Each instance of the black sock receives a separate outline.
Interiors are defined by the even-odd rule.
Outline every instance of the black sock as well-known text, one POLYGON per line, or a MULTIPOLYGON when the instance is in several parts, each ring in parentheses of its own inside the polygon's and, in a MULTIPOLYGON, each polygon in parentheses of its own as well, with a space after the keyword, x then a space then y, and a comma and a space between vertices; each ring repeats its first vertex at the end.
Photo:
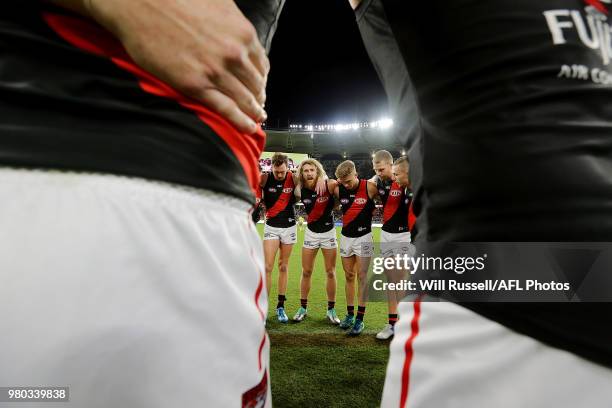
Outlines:
POLYGON ((358 306, 358 310, 356 319, 362 321, 363 321, 365 313, 366 307, 364 306, 358 306))
POLYGON ((327 305, 328 310, 330 310, 334 308, 335 308, 335 301, 328 301, 328 307, 327 305))
POLYGON ((284 307, 284 303, 286 300, 286 296, 284 295, 278 295, 278 302, 276 307, 277 309, 281 307, 285 308, 284 307))
POLYGON ((354 316, 354 306, 347 306, 347 314, 350 316, 354 316))
POLYGON ((307 309, 307 301, 308 303, 307 299, 300 299, 301 305, 302 308, 307 309))
POLYGON ((389 324, 393 326, 397 323, 398 319, 398 314, 388 314, 388 320, 389 324))

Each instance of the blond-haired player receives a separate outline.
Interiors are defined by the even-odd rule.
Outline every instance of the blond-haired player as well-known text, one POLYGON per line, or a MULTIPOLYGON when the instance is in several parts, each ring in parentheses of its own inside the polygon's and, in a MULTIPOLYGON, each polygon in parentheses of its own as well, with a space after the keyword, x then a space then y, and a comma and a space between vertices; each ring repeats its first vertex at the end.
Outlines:
POLYGON ((341 323, 335 311, 336 287, 336 276, 335 269, 337 250, 337 238, 332 214, 335 204, 333 192, 337 185, 336 180, 326 180, 324 191, 318 194, 315 190, 317 179, 322 179, 326 177, 325 172, 321 164, 316 159, 307 159, 302 162, 297 170, 298 184, 296 195, 303 203, 308 217, 302 253, 301 304, 293 319, 295 321, 302 321, 307 315, 308 296, 311 286, 311 278, 317 253, 320 248, 323 255, 326 275, 326 286, 328 303, 326 315, 329 321, 335 324, 341 323))
POLYGON ((365 179, 359 179, 353 162, 348 160, 339 164, 336 170, 338 184, 334 190, 334 195, 339 199, 343 216, 343 224, 340 245, 340 253, 346 280, 345 288, 347 307, 347 315, 340 324, 341 329, 351 329, 348 335, 359 335, 365 328, 363 321, 366 309, 367 297, 367 272, 373 251, 373 243, 371 229, 373 211, 375 210, 374 198, 378 198, 378 192, 375 184, 365 179), (355 284, 356 276, 358 280, 358 309, 356 318, 354 312, 355 284))

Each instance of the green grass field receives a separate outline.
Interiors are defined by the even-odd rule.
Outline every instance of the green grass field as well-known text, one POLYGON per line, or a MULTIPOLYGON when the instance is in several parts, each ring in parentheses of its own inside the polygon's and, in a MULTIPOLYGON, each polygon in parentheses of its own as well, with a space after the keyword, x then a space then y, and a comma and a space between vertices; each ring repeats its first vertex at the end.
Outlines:
MULTIPOLYGON (((271 375, 273 402, 275 407, 350 407, 354 408, 379 406, 388 356, 388 342, 377 341, 374 336, 387 322, 387 306, 385 302, 369 302, 365 318, 366 330, 358 338, 349 338, 344 331, 326 321, 327 299, 325 288, 325 276, 322 255, 318 253, 312 280, 312 287, 308 300, 308 316, 303 322, 282 324, 276 320, 275 310, 277 295, 276 285, 278 276, 276 268, 273 273, 273 284, 270 296, 267 326, 271 341, 271 375)), ((298 240, 290 257, 286 310, 290 320, 300 305, 301 248, 304 234, 298 229, 298 240)), ((344 290, 344 273, 339 254, 336 267, 337 277, 336 311, 341 319, 346 313, 346 304, 344 290)), ((373 228, 374 242, 378 242, 380 228, 373 228)), ((263 224, 258 224, 258 230, 263 236, 263 224)))

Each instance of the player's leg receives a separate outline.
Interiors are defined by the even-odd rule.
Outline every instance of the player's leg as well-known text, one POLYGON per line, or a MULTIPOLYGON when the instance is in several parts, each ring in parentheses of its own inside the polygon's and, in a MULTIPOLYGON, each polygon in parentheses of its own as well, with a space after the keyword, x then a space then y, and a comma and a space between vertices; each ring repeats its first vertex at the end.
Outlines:
POLYGON ((327 305, 327 311, 326 315, 329 321, 334 324, 339 324, 340 320, 337 316, 335 306, 337 286, 336 273, 336 264, 337 252, 336 248, 323 248, 322 251, 324 259, 324 263, 326 276, 326 288, 328 304, 327 305))
POLYGON ((355 251, 357 255, 356 259, 355 272, 357 276, 358 286, 358 308, 355 323, 349 334, 352 335, 358 335, 365 329, 364 320, 368 297, 368 271, 373 250, 372 236, 369 234, 355 242, 356 247, 355 251))
POLYGON ((308 297, 311 287, 311 278, 313 271, 318 248, 310 248, 302 247, 302 272, 300 284, 300 293, 301 297, 300 300, 301 304, 293 319, 295 321, 301 321, 307 316, 307 303, 308 297))
POLYGON ((263 243, 265 264, 266 286, 267 292, 269 298, 272 282, 272 273, 274 266, 276 255, 280 247, 280 236, 264 232, 264 239, 263 243))
POLYGON ((285 311, 286 292, 288 283, 288 265, 292 250, 296 240, 296 235, 297 227, 295 226, 286 229, 282 232, 280 247, 280 253, 278 261, 278 268, 279 272, 278 283, 278 301, 276 309, 278 320, 282 323, 287 323, 289 319, 285 311))
POLYGON ((354 309, 355 287, 355 283, 356 275, 355 271, 356 255, 346 256, 341 257, 345 278, 345 291, 347 307, 347 314, 340 324, 340 328, 347 329, 353 325, 354 321, 354 309))

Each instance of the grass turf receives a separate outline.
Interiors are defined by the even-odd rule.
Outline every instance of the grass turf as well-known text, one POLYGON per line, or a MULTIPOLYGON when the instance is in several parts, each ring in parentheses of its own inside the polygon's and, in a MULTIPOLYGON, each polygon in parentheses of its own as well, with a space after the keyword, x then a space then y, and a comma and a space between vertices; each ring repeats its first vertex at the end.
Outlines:
MULTIPOLYGON (((318 253, 308 301, 308 316, 303 322, 282 324, 277 321, 275 311, 276 306, 278 270, 275 266, 272 277, 273 283, 270 297, 267 326, 271 341, 271 375, 273 402, 275 407, 350 407, 354 408, 379 406, 388 356, 388 342, 377 341, 374 336, 387 322, 387 306, 385 302, 370 302, 367 307, 365 319, 366 329, 359 337, 350 338, 336 326, 331 325, 326 319, 327 299, 325 288, 325 275, 322 254, 318 253)), ((290 320, 300 306, 301 249, 303 238, 303 230, 298 229, 298 241, 294 247, 289 264, 289 279, 285 307, 290 320)), ((344 292, 344 274, 338 253, 336 266, 337 282, 336 311, 341 319, 346 313, 346 302, 344 292)), ((378 242, 380 228, 373 228, 374 242, 378 242)), ((258 224, 258 230, 263 236, 263 224, 258 224)))

